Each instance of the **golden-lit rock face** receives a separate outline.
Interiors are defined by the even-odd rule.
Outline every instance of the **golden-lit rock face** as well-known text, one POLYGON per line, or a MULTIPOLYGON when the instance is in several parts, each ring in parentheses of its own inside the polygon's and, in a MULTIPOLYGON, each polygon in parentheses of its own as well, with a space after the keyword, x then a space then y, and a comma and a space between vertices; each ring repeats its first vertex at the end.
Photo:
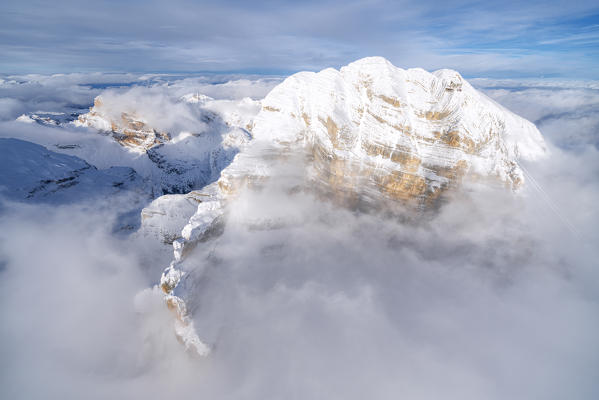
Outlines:
POLYGON ((456 71, 442 70, 432 74, 420 69, 402 70, 379 58, 366 58, 337 70, 327 69, 317 73, 301 73, 291 76, 273 90, 262 102, 262 110, 253 121, 252 132, 256 140, 271 144, 270 152, 252 150, 251 146, 222 173, 218 186, 226 193, 233 193, 240 187, 255 186, 269 179, 275 170, 272 159, 280 163, 290 154, 306 152, 306 185, 350 204, 404 203, 421 208, 434 207, 447 189, 459 186, 465 175, 517 189, 524 181, 517 163, 518 156, 533 159, 546 153, 543 139, 534 125, 501 107, 473 88, 456 71))
POLYGON ((109 132, 118 143, 126 147, 141 151, 145 151, 155 146, 170 140, 170 136, 168 132, 159 131, 151 127, 140 117, 134 113, 128 112, 121 112, 116 115, 107 111, 107 108, 103 102, 102 98, 99 96, 94 99, 94 105, 88 113, 79 116, 76 125, 83 126, 92 127, 102 131, 109 132))

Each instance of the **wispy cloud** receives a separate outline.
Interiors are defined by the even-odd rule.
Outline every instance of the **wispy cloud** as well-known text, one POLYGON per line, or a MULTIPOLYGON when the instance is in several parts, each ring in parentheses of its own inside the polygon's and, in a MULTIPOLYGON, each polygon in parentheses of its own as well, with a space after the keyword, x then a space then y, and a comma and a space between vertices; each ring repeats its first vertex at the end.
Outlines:
POLYGON ((401 66, 419 66, 429 69, 447 66, 463 70, 469 75, 486 75, 506 70, 493 61, 509 59, 514 52, 519 52, 524 60, 513 64, 513 73, 522 75, 557 74, 564 76, 596 77, 597 53, 558 46, 557 39, 578 35, 581 27, 596 24, 599 7, 592 1, 566 5, 561 2, 504 2, 500 4, 465 1, 429 2, 376 0, 284 2, 259 1, 250 3, 237 1, 211 2, 176 1, 167 4, 160 2, 77 2, 66 0, 50 5, 44 2, 8 0, 0 6, 0 64, 5 72, 33 71, 44 72, 92 70, 131 71, 262 71, 288 73, 302 69, 319 69, 330 66, 339 66, 363 56, 382 55, 401 66), (487 55, 486 64, 472 67, 468 58, 448 58, 446 54, 462 54, 462 48, 476 55, 487 55), (561 68, 559 61, 564 58, 577 59, 567 68, 561 68))

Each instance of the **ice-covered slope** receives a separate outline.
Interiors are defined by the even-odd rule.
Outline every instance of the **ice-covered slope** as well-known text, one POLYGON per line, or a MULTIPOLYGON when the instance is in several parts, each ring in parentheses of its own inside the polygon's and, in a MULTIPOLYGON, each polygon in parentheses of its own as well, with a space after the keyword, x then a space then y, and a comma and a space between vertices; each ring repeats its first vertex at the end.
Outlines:
MULTIPOLYGON (((434 210, 448 190, 459 187, 466 175, 469 180, 516 189, 525 182, 518 162, 520 158, 534 160, 546 153, 543 137, 532 123, 512 113, 477 91, 455 71, 443 70, 429 73, 421 69, 402 70, 381 57, 362 59, 340 69, 326 69, 318 73, 304 72, 293 75, 272 90, 262 102, 262 109, 253 121, 251 129, 254 139, 221 174, 216 191, 205 197, 181 233, 181 238, 174 241, 174 260, 162 275, 161 286, 170 308, 175 310, 179 321, 185 321, 185 327, 192 326, 183 301, 187 295, 178 285, 186 269, 185 255, 198 243, 218 231, 229 199, 243 189, 267 186, 267 182, 283 182, 283 192, 290 193, 305 190, 319 192, 353 207, 393 209, 399 205, 418 210, 434 210)), ((201 342, 194 331, 186 328, 178 336, 190 348, 201 342)), ((248 221, 254 228, 265 229, 277 225, 277 221, 248 221)), ((208 349, 201 345, 202 355, 208 349)))
MULTIPOLYGON (((76 202, 92 198, 106 198, 125 191, 134 191, 144 196, 144 183, 133 169, 125 167, 116 167, 100 170, 77 157, 54 152, 36 144, 16 139, 0 138, 0 193, 5 197, 12 200, 23 200, 52 203, 54 204, 76 202)), ((146 198, 150 193, 145 193, 146 198)))

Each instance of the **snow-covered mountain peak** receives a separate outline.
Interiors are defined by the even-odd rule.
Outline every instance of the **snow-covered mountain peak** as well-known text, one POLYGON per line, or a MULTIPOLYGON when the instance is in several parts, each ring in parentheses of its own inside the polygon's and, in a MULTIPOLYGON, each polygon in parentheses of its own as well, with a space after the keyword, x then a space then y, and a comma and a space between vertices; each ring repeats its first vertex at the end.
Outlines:
MULTIPOLYGON (((497 104, 473 88, 458 72, 445 69, 430 73, 421 69, 400 69, 381 57, 371 57, 356 61, 338 70, 330 68, 317 72, 301 72, 287 78, 265 97, 251 127, 253 139, 222 172, 215 189, 205 198, 173 244, 175 261, 165 270, 161 280, 168 301, 174 298, 183 306, 188 293, 170 278, 186 271, 186 254, 198 243, 215 234, 226 220, 223 215, 244 203, 234 201, 238 193, 249 189, 248 198, 255 194, 253 189, 273 185, 266 192, 276 197, 280 191, 286 194, 272 203, 286 202, 285 195, 301 192, 314 192, 356 209, 382 209, 386 211, 435 210, 443 202, 446 192, 460 187, 465 180, 517 189, 525 180, 518 162, 520 158, 534 159, 546 153, 543 137, 534 125, 497 104)), ((292 217, 287 214, 280 216, 240 216, 252 229, 265 229, 287 223, 292 217)), ((185 344, 202 343, 194 332, 178 335, 185 344)), ((187 322, 185 307, 177 308, 179 318, 187 322)))
MULTIPOLYGON (((326 191, 369 202, 384 200, 408 200, 425 207, 433 205, 445 190, 457 185, 466 174, 479 180, 494 181, 516 189, 525 181, 517 162, 519 158, 534 159, 546 153, 543 138, 533 124, 503 108, 476 90, 456 71, 445 69, 430 73, 420 69, 401 70, 382 57, 369 57, 352 63, 338 70, 329 68, 317 73, 297 73, 273 89, 262 102, 262 111, 255 117, 252 132, 256 139, 285 146, 297 142, 311 154, 311 179, 326 191)), ((225 170, 223 186, 234 187, 225 170)), ((243 169, 238 165, 231 165, 237 176, 243 169)))

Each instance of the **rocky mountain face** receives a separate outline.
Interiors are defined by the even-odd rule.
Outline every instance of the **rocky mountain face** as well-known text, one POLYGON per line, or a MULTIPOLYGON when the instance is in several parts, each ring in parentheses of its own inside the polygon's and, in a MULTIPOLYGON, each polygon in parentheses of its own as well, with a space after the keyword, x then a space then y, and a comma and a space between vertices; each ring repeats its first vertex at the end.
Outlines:
MULTIPOLYGON (((362 59, 338 70, 327 69, 318 73, 304 72, 291 76, 273 90, 262 102, 262 110, 254 120, 252 130, 255 140, 269 143, 280 154, 296 154, 301 149, 307 153, 307 179, 310 185, 352 206, 392 205, 398 201, 422 208, 434 207, 447 189, 458 186, 464 176, 517 189, 523 182, 522 172, 518 165, 518 158, 533 159, 545 155, 545 144, 539 132, 533 124, 515 115, 477 91, 455 71, 441 70, 431 73, 418 69, 403 70, 394 66, 385 59, 376 57, 362 59)), ((224 192, 234 192, 247 181, 259 182, 267 178, 269 169, 268 161, 262 160, 262 176, 255 170, 256 156, 240 155, 234 164, 223 172, 219 183, 224 192)))
POLYGON ((135 113, 122 111, 116 115, 111 108, 106 106, 100 95, 95 98, 93 106, 88 113, 79 115, 77 120, 73 122, 77 126, 91 127, 104 132, 111 134, 116 141, 122 145, 141 152, 146 151, 155 146, 168 141, 172 138, 168 132, 159 131, 149 125, 142 117, 135 113))
MULTIPOLYGON (((427 211, 439 206, 448 190, 460 187, 464 179, 483 185, 499 185, 515 191, 525 183, 518 159, 534 160, 545 155, 546 149, 542 136, 532 123, 512 113, 476 90, 455 71, 441 70, 431 73, 418 69, 403 70, 394 66, 384 58, 364 58, 338 70, 328 68, 318 73, 304 72, 293 75, 272 90, 262 102, 262 108, 249 126, 254 138, 221 173, 218 182, 205 190, 196 211, 174 241, 174 260, 163 273, 160 286, 171 309, 175 311, 180 329, 178 335, 188 348, 196 348, 203 355, 208 351, 194 331, 185 307, 185 299, 189 294, 177 286, 186 271, 186 256, 195 245, 219 233, 229 201, 245 190, 262 189, 274 181, 282 181, 286 192, 290 194, 300 191, 314 192, 352 208, 367 209, 427 211)), ((276 225, 278 221, 251 221, 262 230, 276 225)))

